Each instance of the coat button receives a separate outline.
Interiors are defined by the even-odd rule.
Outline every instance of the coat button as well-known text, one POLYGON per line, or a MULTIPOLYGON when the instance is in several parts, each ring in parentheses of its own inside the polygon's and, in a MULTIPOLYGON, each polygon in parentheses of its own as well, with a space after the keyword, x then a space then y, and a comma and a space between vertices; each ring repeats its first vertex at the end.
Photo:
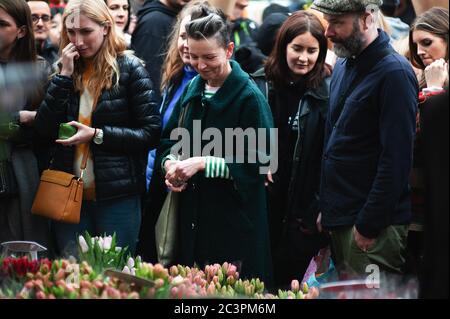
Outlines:
POLYGON ((333 129, 336 129, 338 127, 335 125, 334 124, 333 129))
POLYGON ((195 228, 195 223, 193 223, 191 225, 193 231, 195 228))

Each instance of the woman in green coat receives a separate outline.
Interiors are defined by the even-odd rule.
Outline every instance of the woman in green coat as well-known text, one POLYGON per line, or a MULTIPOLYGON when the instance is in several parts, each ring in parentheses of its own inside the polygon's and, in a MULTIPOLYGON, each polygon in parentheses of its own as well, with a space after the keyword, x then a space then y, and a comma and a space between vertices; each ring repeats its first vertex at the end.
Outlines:
POLYGON ((269 149, 258 149, 256 141, 261 141, 273 125, 270 109, 263 96, 248 75, 234 61, 230 61, 234 47, 231 41, 229 28, 224 17, 219 13, 193 20, 186 26, 191 64, 199 74, 188 86, 177 104, 164 132, 155 167, 162 167, 166 180, 166 184, 171 191, 180 192, 179 226, 180 232, 179 263, 187 265, 201 265, 228 262, 237 264, 242 278, 258 277, 270 285, 271 278, 270 255, 263 165, 268 159, 269 149), (178 123, 190 137, 176 140, 169 139, 170 135, 177 132, 178 123), (181 142, 183 147, 179 153, 170 148, 177 142, 181 142), (233 140, 229 135, 233 129, 237 135, 236 142, 230 147, 233 140), (243 130, 250 135, 239 134, 243 130), (183 118, 180 122, 180 113, 183 118))

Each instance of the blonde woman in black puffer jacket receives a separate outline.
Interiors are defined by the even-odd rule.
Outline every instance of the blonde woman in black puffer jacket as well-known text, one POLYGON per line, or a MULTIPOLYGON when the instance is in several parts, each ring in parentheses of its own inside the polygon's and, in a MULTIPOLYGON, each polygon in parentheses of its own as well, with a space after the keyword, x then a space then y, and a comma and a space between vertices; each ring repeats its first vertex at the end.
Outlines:
POLYGON ((117 233, 118 246, 127 246, 133 251, 137 240, 141 217, 141 196, 145 189, 145 168, 148 151, 156 146, 159 140, 161 123, 151 80, 140 60, 125 51, 126 45, 122 37, 117 35, 112 18, 105 3, 97 0, 72 0, 66 8, 63 18, 60 70, 52 79, 36 119, 36 126, 41 134, 55 139, 58 144, 53 161, 53 167, 79 176, 82 158, 85 153, 89 154, 84 179, 83 201, 80 224, 74 225, 55 223, 54 227, 58 247, 61 253, 69 243, 76 240, 75 236, 86 231, 93 235, 99 235, 117 233), (77 129, 77 133, 69 139, 62 140, 56 139, 59 125, 66 122, 77 129))

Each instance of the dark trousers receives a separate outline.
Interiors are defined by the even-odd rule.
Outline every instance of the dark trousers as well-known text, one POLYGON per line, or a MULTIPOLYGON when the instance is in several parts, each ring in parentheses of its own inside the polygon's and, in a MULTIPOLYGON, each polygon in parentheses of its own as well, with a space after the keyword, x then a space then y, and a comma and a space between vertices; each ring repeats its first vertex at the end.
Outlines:
POLYGON ((141 205, 140 196, 137 195, 124 198, 100 201, 83 201, 81 211, 79 224, 69 224, 57 222, 52 223, 54 230, 58 248, 60 254, 76 254, 77 240, 77 235, 83 235, 86 230, 92 236, 112 235, 116 232, 117 246, 123 247, 128 247, 131 253, 134 253, 137 241, 141 220, 141 205))

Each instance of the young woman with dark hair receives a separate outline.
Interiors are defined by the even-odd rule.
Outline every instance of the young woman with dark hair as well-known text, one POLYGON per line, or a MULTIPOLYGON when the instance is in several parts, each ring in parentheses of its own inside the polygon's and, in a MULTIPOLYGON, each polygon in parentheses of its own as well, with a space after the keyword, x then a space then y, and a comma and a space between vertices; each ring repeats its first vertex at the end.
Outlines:
POLYGON ((411 61, 414 66, 425 71, 422 79, 420 79, 420 88, 433 87, 438 87, 443 88, 448 82, 448 68, 449 52, 448 48, 449 34, 449 16, 448 9, 438 7, 434 7, 417 17, 411 26, 409 38, 409 46, 411 57, 411 61))
POLYGON ((443 94, 448 87, 448 57, 449 16, 447 8, 435 7, 417 16, 411 26, 409 37, 409 52, 413 66, 423 71, 418 78, 421 91, 419 94, 419 111, 417 115, 417 126, 414 144, 413 166, 410 179, 412 206, 412 218, 408 233, 407 260, 405 268, 405 273, 416 275, 424 265, 424 222, 427 216, 429 207, 426 206, 426 202, 429 197, 427 186, 424 181, 429 179, 425 171, 427 162, 431 154, 424 152, 429 148, 430 139, 424 140, 420 125, 423 112, 430 113, 425 108, 433 108, 432 102, 425 103, 430 96, 443 94))
POLYGON ((269 175, 267 185, 272 251, 276 286, 288 286, 293 278, 301 280, 311 260, 327 242, 326 237, 316 228, 316 221, 319 215, 318 195, 325 120, 328 106, 329 84, 325 62, 327 51, 327 40, 324 34, 325 30, 318 18, 310 12, 300 11, 288 17, 279 30, 274 48, 264 68, 254 74, 254 79, 267 98, 273 114, 275 126, 278 130, 279 162, 280 169, 273 176, 269 175))

